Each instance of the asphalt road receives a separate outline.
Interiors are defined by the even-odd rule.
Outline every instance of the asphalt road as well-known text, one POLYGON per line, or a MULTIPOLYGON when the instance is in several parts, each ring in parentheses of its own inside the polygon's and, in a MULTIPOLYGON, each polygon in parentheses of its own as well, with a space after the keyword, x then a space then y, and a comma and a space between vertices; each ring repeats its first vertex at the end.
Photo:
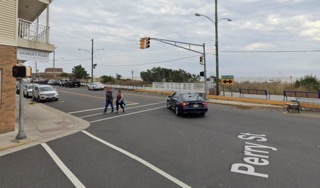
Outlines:
POLYGON ((58 88, 61 99, 57 102, 49 102, 45 104, 84 119, 91 123, 90 127, 84 131, 7 155, 0 157, 0 187, 140 187, 237 187, 320 187, 320 181, 320 122, 318 116, 306 116, 302 114, 288 114, 282 109, 256 108, 240 108, 232 106, 209 104, 209 110, 205 117, 195 116, 177 117, 172 110, 166 109, 165 104, 166 96, 128 92, 124 92, 125 99, 127 104, 125 112, 103 114, 104 102, 104 91, 89 91, 84 88, 58 88))

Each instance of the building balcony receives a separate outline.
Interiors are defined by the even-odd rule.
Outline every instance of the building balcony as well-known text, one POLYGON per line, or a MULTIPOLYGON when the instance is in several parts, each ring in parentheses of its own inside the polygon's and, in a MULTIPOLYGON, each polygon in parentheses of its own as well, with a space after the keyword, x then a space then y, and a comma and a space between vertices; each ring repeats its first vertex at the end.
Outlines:
POLYGON ((49 19, 49 7, 52 0, 18 0, 18 8, 17 31, 17 43, 18 47, 38 50, 52 52, 54 51, 54 45, 50 44, 49 39, 50 34, 49 19), (45 25, 39 24, 41 18, 45 18, 45 25), (45 16, 41 16, 44 12, 45 16))
POLYGON ((18 47, 32 49, 47 51, 52 52, 54 51, 54 45, 50 44, 49 41, 49 30, 50 28, 40 24, 21 19, 18 19, 18 37, 17 35, 18 43, 18 47))

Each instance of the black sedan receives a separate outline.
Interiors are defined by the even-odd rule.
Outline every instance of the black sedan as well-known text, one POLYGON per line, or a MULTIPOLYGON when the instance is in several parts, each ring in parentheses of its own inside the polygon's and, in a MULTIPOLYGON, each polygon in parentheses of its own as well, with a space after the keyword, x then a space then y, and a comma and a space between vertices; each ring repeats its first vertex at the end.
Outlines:
POLYGON ((208 110, 208 103, 197 93, 192 93, 188 92, 190 93, 175 93, 170 96, 168 96, 167 100, 167 104, 166 104, 168 109, 174 109, 176 115, 178 116, 184 114, 195 113, 204 116, 205 114, 208 110))

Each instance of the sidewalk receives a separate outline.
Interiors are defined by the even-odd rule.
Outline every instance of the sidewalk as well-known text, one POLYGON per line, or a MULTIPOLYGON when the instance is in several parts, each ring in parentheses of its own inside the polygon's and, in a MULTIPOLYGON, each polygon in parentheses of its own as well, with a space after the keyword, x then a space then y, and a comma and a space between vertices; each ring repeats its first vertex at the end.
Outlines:
POLYGON ((23 98, 24 111, 23 115, 24 115, 23 121, 24 131, 27 137, 28 138, 19 141, 15 140, 18 133, 19 127, 19 96, 16 96, 16 127, 15 131, 10 133, 0 134, 0 155, 4 155, 4 152, 8 153, 12 150, 16 149, 18 146, 29 147, 40 143, 45 142, 62 137, 75 133, 90 126, 90 123, 84 120, 68 114, 45 105, 37 102, 31 103, 31 99, 23 98))

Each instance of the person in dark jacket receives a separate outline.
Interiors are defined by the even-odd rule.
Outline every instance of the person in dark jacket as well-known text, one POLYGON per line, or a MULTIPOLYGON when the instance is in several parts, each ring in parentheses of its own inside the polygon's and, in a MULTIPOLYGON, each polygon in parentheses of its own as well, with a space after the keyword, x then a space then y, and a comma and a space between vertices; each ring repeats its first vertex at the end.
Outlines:
POLYGON ((125 110, 124 107, 124 103, 125 105, 123 95, 120 89, 119 89, 116 96, 116 113, 118 113, 119 108, 119 104, 122 109, 124 114, 125 110))
POLYGON ((111 112, 115 111, 114 110, 113 101, 113 97, 112 92, 109 86, 107 86, 106 89, 106 99, 104 113, 108 112, 107 111, 107 109, 110 103, 111 106, 111 112))

